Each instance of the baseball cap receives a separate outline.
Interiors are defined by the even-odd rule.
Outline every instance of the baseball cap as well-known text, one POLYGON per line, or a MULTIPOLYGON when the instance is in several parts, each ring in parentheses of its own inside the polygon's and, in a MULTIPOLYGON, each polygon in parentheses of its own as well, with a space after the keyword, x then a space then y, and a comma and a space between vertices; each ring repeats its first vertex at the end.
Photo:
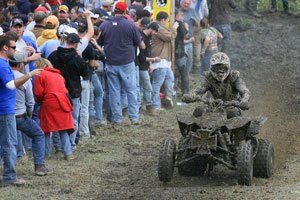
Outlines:
POLYGON ((12 19, 10 26, 14 26, 19 25, 23 26, 24 25, 23 21, 20 17, 16 17, 12 19))
POLYGON ((53 26, 53 27, 57 27, 59 24, 58 18, 54 15, 49 15, 51 16, 48 16, 46 20, 46 24, 49 24, 53 26))
POLYGON ((67 37, 69 34, 73 33, 78 34, 78 31, 74 28, 70 27, 68 28, 63 32, 63 36, 67 37))
POLYGON ((117 4, 116 2, 115 9, 117 9, 122 12, 125 12, 127 9, 127 4, 124 2, 118 2, 117 4))
POLYGON ((46 7, 42 6, 37 7, 34 11, 34 13, 39 12, 44 12, 45 14, 49 14, 49 12, 46 7))
POLYGON ((68 34, 66 39, 67 41, 67 43, 72 43, 73 44, 80 43, 80 39, 78 35, 75 33, 71 33, 69 34, 68 34))
POLYGON ((91 16, 90 14, 91 18, 95 19, 99 18, 100 15, 98 14, 94 14, 96 13, 91 12, 91 16))
POLYGON ((41 11, 38 11, 34 13, 34 21, 39 22, 40 22, 46 18, 47 18, 47 14, 45 12, 41 11))
POLYGON ((14 57, 9 59, 9 64, 12 65, 16 65, 24 62, 25 60, 25 56, 24 54, 20 52, 16 52, 13 56, 14 57))
POLYGON ((65 31, 71 27, 65 24, 61 24, 58 28, 57 32, 59 37, 65 36, 64 35, 65 31))
POLYGON ((4 32, 2 27, 0 27, 0 36, 4 35, 4 32))
POLYGON ((68 13, 69 12, 69 8, 65 5, 60 5, 58 8, 58 12, 64 11, 62 12, 68 13))
POLYGON ((112 6, 114 4, 114 0, 103 0, 102 2, 102 6, 112 6))
POLYGON ((150 23, 150 19, 148 18, 142 18, 141 22, 140 22, 142 26, 146 28, 150 23))
POLYGON ((157 32, 159 28, 159 26, 157 22, 151 22, 151 23, 147 25, 147 29, 151 29, 157 32))

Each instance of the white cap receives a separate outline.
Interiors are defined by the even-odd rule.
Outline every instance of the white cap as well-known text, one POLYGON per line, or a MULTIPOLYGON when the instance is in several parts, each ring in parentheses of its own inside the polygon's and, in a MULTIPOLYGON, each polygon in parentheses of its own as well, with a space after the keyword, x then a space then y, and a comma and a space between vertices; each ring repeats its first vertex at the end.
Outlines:
POLYGON ((103 6, 112 6, 114 4, 114 0, 103 0, 102 3, 103 6))
POLYGON ((78 31, 74 28, 70 27, 68 28, 64 31, 63 36, 67 37, 68 34, 74 33, 78 34, 78 31))
POLYGON ((71 28, 71 27, 65 24, 61 24, 58 29, 58 34, 61 38, 62 37, 65 31, 69 28, 71 28))
POLYGON ((2 27, 0 27, 0 36, 2 36, 4 34, 3 31, 2 27))
POLYGON ((90 17, 95 19, 99 18, 99 14, 96 14, 91 12, 90 17))

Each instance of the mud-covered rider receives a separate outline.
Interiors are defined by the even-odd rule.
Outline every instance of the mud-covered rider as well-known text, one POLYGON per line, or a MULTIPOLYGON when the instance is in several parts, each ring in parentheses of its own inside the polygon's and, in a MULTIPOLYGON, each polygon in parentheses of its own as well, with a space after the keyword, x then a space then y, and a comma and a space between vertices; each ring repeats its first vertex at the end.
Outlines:
POLYGON ((243 80, 241 79, 237 70, 231 70, 229 57, 223 52, 218 52, 213 55, 210 61, 211 67, 209 71, 205 72, 204 77, 204 81, 200 88, 197 88, 192 94, 184 95, 182 101, 189 102, 193 101, 193 98, 197 98, 202 95, 209 91, 215 100, 219 99, 225 102, 231 102, 234 104, 239 104, 239 107, 231 106, 226 108, 227 118, 230 118, 241 115, 241 109, 243 110, 248 109, 248 104, 250 96, 250 93, 243 80))

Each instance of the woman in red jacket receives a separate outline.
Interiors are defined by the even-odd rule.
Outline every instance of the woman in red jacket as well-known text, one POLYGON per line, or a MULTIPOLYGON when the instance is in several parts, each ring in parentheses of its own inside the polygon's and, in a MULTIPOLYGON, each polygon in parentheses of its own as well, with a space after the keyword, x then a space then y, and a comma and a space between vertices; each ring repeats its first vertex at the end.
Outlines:
POLYGON ((71 145, 68 133, 72 133, 74 130, 74 125, 72 116, 72 112, 73 108, 68 97, 68 91, 65 86, 65 81, 61 74, 60 70, 53 68, 49 60, 45 59, 41 59, 35 63, 35 67, 44 69, 39 76, 35 77, 34 82, 34 93, 36 96, 36 101, 41 104, 39 114, 40 121, 40 125, 42 129, 47 135, 46 139, 50 140, 49 133, 52 132, 59 132, 60 137, 65 160, 73 160, 71 145))

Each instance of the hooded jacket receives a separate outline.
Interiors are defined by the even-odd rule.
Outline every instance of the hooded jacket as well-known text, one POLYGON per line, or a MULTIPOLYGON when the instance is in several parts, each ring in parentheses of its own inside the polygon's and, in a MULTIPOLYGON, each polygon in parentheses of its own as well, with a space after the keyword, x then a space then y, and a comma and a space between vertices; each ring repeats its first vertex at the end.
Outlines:
POLYGON ((51 39, 57 39, 57 34, 56 36, 57 30, 55 29, 46 29, 41 33, 43 34, 39 37, 38 37, 37 41, 38 47, 39 47, 48 40, 51 39))
POLYGON ((68 48, 58 47, 57 51, 52 52, 48 58, 55 68, 59 69, 62 73, 62 76, 65 78, 66 82, 66 87, 68 90, 71 98, 77 98, 81 96, 82 87, 81 86, 81 78, 79 77, 84 77, 88 75, 89 71, 88 66, 85 62, 82 57, 79 56, 75 48, 68 48))

